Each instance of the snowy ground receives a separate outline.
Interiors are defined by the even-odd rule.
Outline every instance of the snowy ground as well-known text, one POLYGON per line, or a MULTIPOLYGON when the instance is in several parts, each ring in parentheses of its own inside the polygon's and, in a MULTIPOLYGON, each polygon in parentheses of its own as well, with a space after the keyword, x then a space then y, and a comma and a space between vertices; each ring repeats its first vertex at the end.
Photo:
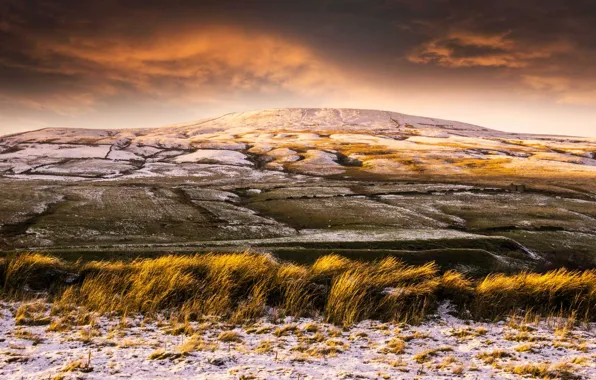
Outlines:
POLYGON ((79 378, 88 379, 123 378, 148 379, 162 378, 225 379, 362 379, 457 378, 474 379, 497 378, 521 378, 513 372, 540 370, 541 376, 591 379, 596 377, 596 324, 578 326, 566 329, 563 321, 543 321, 539 323, 525 324, 515 321, 495 323, 481 323, 460 320, 449 315, 445 304, 434 319, 419 326, 397 325, 366 321, 352 328, 342 330, 324 323, 306 319, 294 320, 287 318, 277 323, 262 321, 247 326, 232 326, 214 322, 192 322, 186 325, 164 320, 144 321, 140 318, 117 319, 91 318, 80 325, 58 332, 50 332, 48 325, 34 326, 15 326, 15 313, 19 304, 3 302, 0 323, 0 379, 15 379, 79 378))

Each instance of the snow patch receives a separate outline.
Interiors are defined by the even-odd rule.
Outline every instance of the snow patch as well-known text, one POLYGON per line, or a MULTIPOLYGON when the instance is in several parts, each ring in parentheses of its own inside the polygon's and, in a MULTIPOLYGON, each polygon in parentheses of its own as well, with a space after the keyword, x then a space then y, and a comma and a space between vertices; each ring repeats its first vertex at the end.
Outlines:
POLYGON ((192 162, 196 163, 203 162, 213 162, 223 164, 245 166, 252 166, 251 162, 247 160, 245 155, 239 152, 226 150, 198 150, 192 153, 176 157, 174 161, 178 163, 185 163, 192 162))

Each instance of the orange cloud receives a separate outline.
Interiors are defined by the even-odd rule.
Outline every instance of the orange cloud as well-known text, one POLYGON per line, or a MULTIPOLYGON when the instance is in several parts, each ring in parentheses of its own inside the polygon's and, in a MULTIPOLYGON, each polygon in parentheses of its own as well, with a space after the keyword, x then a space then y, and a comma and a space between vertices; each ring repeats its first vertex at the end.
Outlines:
POLYGON ((465 67, 495 67, 524 68, 530 66, 535 60, 549 58, 555 54, 569 50, 569 46, 561 43, 555 43, 544 46, 527 46, 511 38, 508 33, 494 34, 481 34, 464 31, 450 32, 445 36, 435 38, 415 48, 407 57, 410 62, 424 64, 435 64, 446 67, 458 68, 465 67))
POLYGON ((84 114, 100 108, 96 106, 121 99, 141 99, 145 97, 178 106, 190 106, 201 104, 233 103, 235 99, 278 96, 291 96, 305 98, 343 94, 353 80, 334 64, 322 58, 309 47, 278 35, 226 26, 204 25, 199 27, 172 28, 167 26, 141 36, 124 34, 109 28, 100 35, 79 33, 57 34, 43 34, 15 26, 14 31, 23 42, 19 55, 28 58, 15 60, 8 56, 0 58, 1 66, 28 72, 50 80, 53 87, 45 89, 40 81, 37 91, 27 87, 0 88, 0 100, 36 110, 50 111, 57 115, 68 116, 84 114))
POLYGON ((207 100, 225 93, 243 92, 258 93, 273 93, 284 91, 302 95, 331 92, 339 89, 345 80, 339 69, 317 57, 314 52, 302 45, 274 36, 225 27, 208 27, 199 29, 164 33, 142 39, 123 39, 118 36, 94 38, 72 37, 65 41, 37 38, 32 56, 46 64, 34 68, 46 72, 75 76, 94 85, 91 92, 98 96, 109 95, 118 87, 127 86, 146 94, 174 99, 190 100, 195 99, 207 100), (103 87, 96 92, 96 86, 103 87))

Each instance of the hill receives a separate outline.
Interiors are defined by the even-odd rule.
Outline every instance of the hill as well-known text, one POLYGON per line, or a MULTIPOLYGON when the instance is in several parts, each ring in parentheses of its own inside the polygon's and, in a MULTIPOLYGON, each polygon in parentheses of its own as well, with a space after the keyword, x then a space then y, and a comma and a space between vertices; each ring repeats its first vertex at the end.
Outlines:
POLYGON ((46 129, 0 137, 0 248, 6 250, 39 248, 64 255, 147 254, 168 251, 185 252, 249 248, 273 252, 296 261, 311 261, 323 253, 336 252, 362 259, 390 254, 415 263, 432 259, 447 267, 461 266, 471 271, 486 271, 491 268, 569 266, 590 267, 596 264, 596 139, 588 138, 507 133, 468 124, 383 111, 342 109, 278 109, 229 114, 196 122, 153 129, 46 129))

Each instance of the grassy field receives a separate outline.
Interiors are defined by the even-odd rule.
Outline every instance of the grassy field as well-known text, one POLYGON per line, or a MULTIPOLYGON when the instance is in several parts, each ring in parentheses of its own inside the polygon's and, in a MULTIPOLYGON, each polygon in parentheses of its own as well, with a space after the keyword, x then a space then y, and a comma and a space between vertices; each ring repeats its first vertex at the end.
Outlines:
POLYGON ((301 263, 311 263, 320 254, 338 253, 361 259, 377 259, 390 255, 414 264, 435 260, 443 269, 468 268, 471 273, 486 273, 492 270, 552 269, 559 267, 586 269, 596 266, 596 202, 589 193, 560 188, 556 191, 528 185, 524 193, 512 192, 500 184, 480 185, 437 182, 361 181, 303 176, 268 182, 246 182, 228 179, 220 184, 194 177, 88 182, 57 182, 0 180, 0 254, 33 249, 68 258, 120 258, 150 256, 171 252, 192 253, 196 252, 253 250, 271 252, 282 258, 301 263))

